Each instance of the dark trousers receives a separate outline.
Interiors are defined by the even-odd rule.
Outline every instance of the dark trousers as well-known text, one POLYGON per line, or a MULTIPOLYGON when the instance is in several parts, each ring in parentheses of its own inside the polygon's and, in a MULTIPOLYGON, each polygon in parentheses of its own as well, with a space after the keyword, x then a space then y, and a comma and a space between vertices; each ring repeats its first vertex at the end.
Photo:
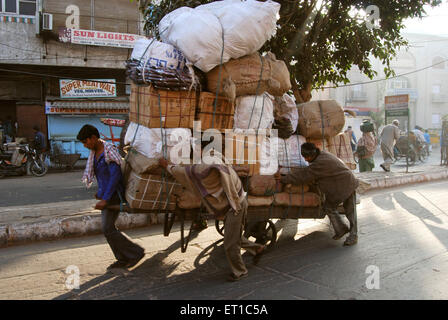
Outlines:
POLYGON ((120 211, 115 211, 106 208, 102 210, 102 231, 105 236, 108 243, 111 248, 116 259, 121 262, 127 262, 132 260, 139 259, 144 254, 144 250, 141 246, 134 242, 126 235, 118 230, 115 225, 117 219, 120 211))

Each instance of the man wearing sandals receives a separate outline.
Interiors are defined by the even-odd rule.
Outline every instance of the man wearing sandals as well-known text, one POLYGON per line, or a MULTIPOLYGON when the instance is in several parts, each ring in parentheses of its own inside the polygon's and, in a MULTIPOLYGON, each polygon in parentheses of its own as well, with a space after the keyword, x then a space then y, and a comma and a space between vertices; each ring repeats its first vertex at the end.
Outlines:
POLYGON ((87 124, 82 127, 77 136, 77 137, 90 152, 82 180, 86 183, 87 187, 91 186, 94 177, 96 177, 98 185, 98 192, 94 195, 98 201, 95 206, 95 209, 101 210, 102 222, 102 229, 107 241, 109 244, 117 261, 109 266, 108 270, 115 268, 130 268, 136 265, 145 255, 144 248, 135 243, 128 237, 116 228, 115 223, 119 215, 119 211, 109 209, 107 206, 111 204, 120 204, 120 198, 124 193, 124 187, 121 170, 121 165, 122 159, 117 148, 114 144, 99 139, 100 135, 96 127, 87 124))
POLYGON ((301 154, 310 165, 308 167, 300 168, 293 168, 289 174, 282 176, 277 172, 276 178, 280 180, 282 184, 288 184, 301 185, 315 183, 325 196, 325 201, 323 207, 335 231, 333 239, 337 240, 343 237, 346 233, 350 232, 344 243, 345 246, 353 245, 357 243, 357 227, 355 202, 356 196, 355 191, 359 183, 352 172, 339 158, 328 152, 322 151, 312 143, 304 143, 301 147, 301 154), (337 209, 342 202, 346 216, 350 223, 350 230, 343 221, 337 209))
POLYGON ((258 262, 265 249, 265 246, 250 241, 243 236, 244 222, 246 218, 248 205, 246 197, 246 193, 243 189, 241 181, 237 174, 230 165, 222 164, 217 164, 209 165, 205 164, 187 165, 170 165, 166 159, 159 159, 159 165, 164 168, 185 188, 193 192, 199 198, 210 213, 214 214, 216 220, 224 220, 224 250, 232 272, 227 279, 230 281, 237 281, 248 275, 248 271, 242 258, 241 253, 242 248, 254 255, 254 265, 258 262))

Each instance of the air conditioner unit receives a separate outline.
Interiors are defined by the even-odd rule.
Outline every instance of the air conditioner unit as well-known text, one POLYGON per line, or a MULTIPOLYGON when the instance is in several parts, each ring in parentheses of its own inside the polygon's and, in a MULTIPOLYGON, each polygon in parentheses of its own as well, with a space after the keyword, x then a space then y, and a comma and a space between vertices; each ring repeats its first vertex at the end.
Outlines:
POLYGON ((42 13, 42 30, 50 30, 50 32, 53 28, 53 15, 48 13, 42 13))

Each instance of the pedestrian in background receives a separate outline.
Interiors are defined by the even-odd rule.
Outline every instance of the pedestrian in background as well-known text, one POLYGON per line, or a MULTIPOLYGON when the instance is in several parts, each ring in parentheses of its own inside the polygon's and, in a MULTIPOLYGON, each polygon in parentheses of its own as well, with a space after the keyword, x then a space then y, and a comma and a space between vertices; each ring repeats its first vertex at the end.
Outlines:
POLYGON ((374 154, 376 150, 377 144, 377 140, 375 136, 374 136, 372 132, 363 132, 361 137, 358 141, 357 147, 355 153, 359 160, 359 172, 372 171, 375 166, 374 159, 374 154))
POLYGON ((426 129, 424 133, 424 137, 427 145, 428 147, 428 153, 432 151, 431 140, 430 134, 429 133, 427 129, 426 129))
POLYGON ((124 184, 121 169, 122 159, 116 146, 99 138, 99 132, 96 127, 87 124, 82 127, 76 138, 90 151, 82 181, 90 188, 95 175, 98 185, 98 191, 95 196, 98 201, 95 206, 95 209, 101 210, 102 220, 102 230, 117 260, 107 268, 130 268, 136 265, 145 255, 144 248, 135 243, 123 233, 118 230, 115 225, 119 212, 108 208, 109 205, 120 204, 124 190, 124 184))
POLYGON ((384 161, 380 166, 385 172, 390 172, 390 167, 393 162, 394 156, 394 147, 400 136, 399 122, 396 118, 391 124, 385 126, 382 131, 380 137, 382 154, 384 161))
POLYGON ((350 138, 350 142, 351 146, 353 152, 355 152, 356 147, 357 143, 357 140, 355 134, 352 129, 352 126, 348 126, 346 130, 345 131, 346 134, 347 132, 350 138))
POLYGON ((42 160, 42 155, 45 153, 46 149, 46 140, 45 136, 40 130, 39 126, 35 125, 33 128, 34 133, 34 137, 33 146, 37 153, 38 157, 42 160))

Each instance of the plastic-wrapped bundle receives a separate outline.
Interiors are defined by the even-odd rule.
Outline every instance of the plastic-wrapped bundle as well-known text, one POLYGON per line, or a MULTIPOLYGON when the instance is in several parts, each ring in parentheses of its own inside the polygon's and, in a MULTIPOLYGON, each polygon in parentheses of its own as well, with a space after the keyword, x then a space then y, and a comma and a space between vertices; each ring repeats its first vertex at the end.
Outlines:
POLYGON ((187 91, 193 89, 202 88, 204 81, 204 75, 201 80, 199 73, 192 73, 187 69, 178 70, 176 69, 156 67, 134 59, 132 59, 127 61, 126 66, 126 74, 134 83, 142 85, 147 85, 151 84, 155 89, 178 91, 182 90, 187 91))
POLYGON ((301 145, 307 141, 303 136, 298 135, 294 135, 287 139, 278 138, 278 160, 279 166, 284 168, 299 167, 304 167, 308 166, 308 162, 305 160, 301 154, 301 145))
POLYGON ((267 40, 275 33, 277 17, 281 5, 270 0, 265 2, 250 0, 244 2, 237 0, 225 0, 202 5, 195 8, 181 7, 164 16, 159 24, 159 30, 162 41, 173 45, 180 49, 193 64, 204 72, 210 71, 213 67, 226 62, 231 58, 235 59, 255 52, 260 49, 267 40), (224 49, 222 59, 221 55, 223 47, 223 33, 224 35, 224 49))
POLYGON ((299 117, 297 107, 294 98, 288 95, 289 94, 285 94, 281 97, 275 97, 274 104, 274 116, 275 120, 274 123, 273 128, 278 130, 278 136, 283 139, 288 139, 296 131, 299 117))
POLYGON ((236 100, 234 119, 234 129, 271 129, 274 121, 273 108, 273 97, 267 93, 262 94, 264 95, 256 96, 246 96, 238 97, 236 100))
POLYGON ((164 157, 165 154, 171 162, 178 164, 181 163, 189 163, 191 150, 191 130, 184 128, 161 129, 159 128, 150 128, 131 122, 128 127, 124 141, 125 145, 129 145, 145 156, 151 159, 158 159, 164 157))

